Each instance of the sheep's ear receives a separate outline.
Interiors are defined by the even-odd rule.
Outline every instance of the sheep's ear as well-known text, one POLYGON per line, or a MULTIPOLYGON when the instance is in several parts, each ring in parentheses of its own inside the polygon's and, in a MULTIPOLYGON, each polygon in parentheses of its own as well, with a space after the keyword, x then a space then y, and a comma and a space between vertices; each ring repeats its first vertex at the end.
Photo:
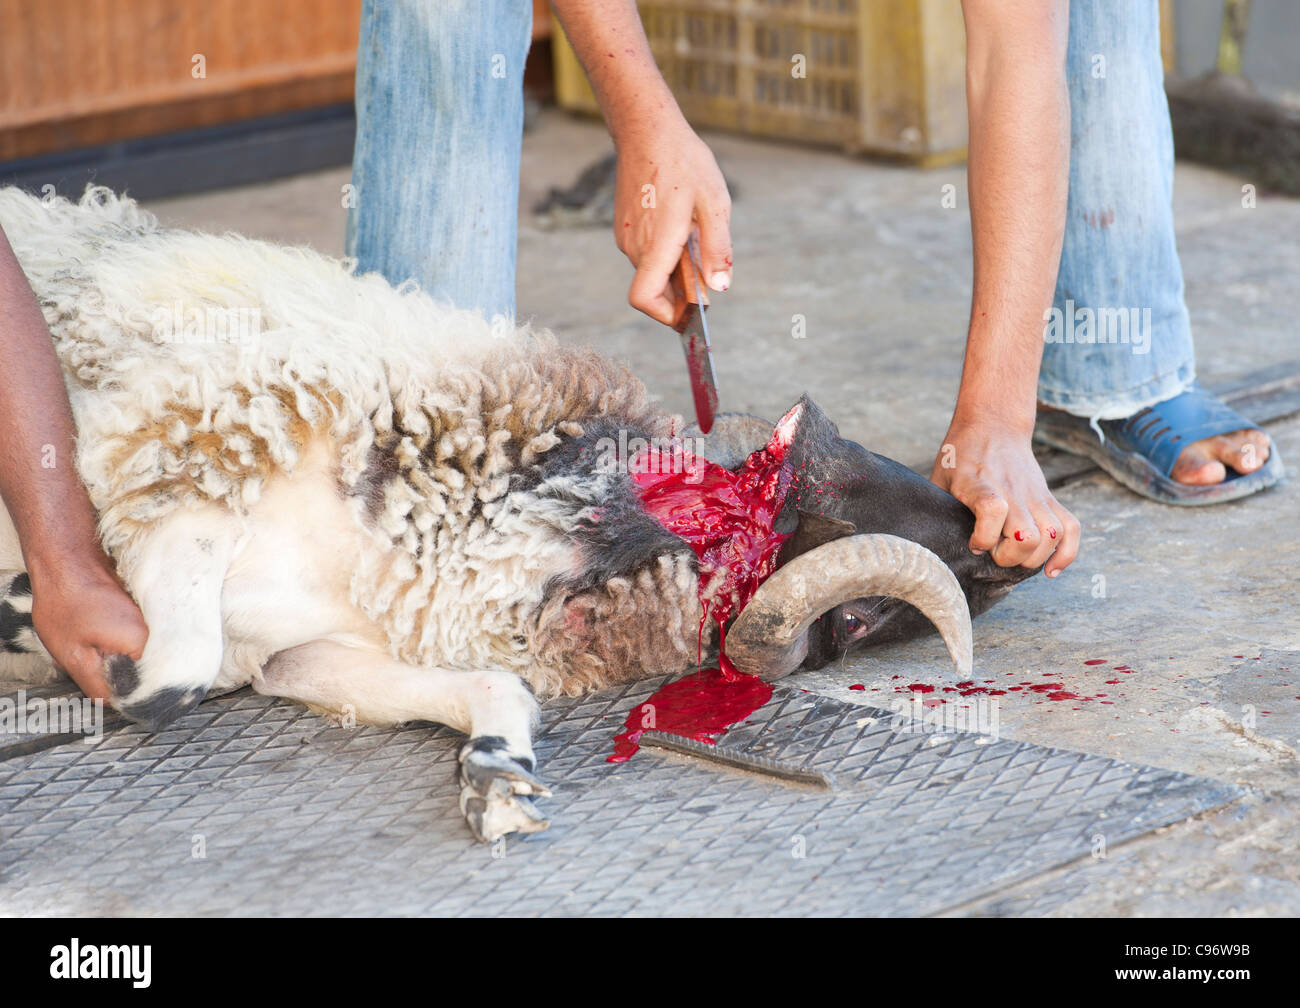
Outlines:
POLYGON ((831 541, 855 534, 857 528, 850 522, 826 515, 812 513, 799 509, 797 513, 797 524, 793 533, 784 543, 778 556, 777 564, 778 568, 798 556, 831 541))

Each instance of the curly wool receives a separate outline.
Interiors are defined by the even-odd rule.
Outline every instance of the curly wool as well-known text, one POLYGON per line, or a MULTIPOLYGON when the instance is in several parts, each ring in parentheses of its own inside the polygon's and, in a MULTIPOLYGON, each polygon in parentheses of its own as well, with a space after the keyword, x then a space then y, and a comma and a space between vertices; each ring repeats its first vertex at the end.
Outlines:
POLYGON ((657 566, 570 598, 546 593, 585 562, 571 533, 593 519, 614 475, 568 473, 530 484, 519 479, 566 438, 581 437, 583 421, 599 415, 658 437, 669 436, 677 420, 654 409, 640 380, 591 351, 560 346, 548 335, 438 304, 412 285, 394 289, 378 275, 351 276, 339 262, 312 252, 245 239, 163 229, 133 202, 98 187, 78 202, 36 199, 16 189, 0 190, 0 219, 37 294, 57 346, 78 428, 78 468, 100 517, 104 547, 126 568, 153 526, 181 507, 216 502, 239 520, 255 507, 269 479, 290 475, 309 450, 324 443, 342 495, 354 504, 356 541, 322 546, 357 551, 349 598, 385 633, 393 656, 421 666, 516 669, 540 693, 575 692, 653 671, 677 671, 693 662, 698 620, 693 562, 686 556, 662 557, 657 566), (189 338, 188 323, 240 314, 258 324, 238 339, 189 338), (659 623, 653 643, 646 628, 659 623))

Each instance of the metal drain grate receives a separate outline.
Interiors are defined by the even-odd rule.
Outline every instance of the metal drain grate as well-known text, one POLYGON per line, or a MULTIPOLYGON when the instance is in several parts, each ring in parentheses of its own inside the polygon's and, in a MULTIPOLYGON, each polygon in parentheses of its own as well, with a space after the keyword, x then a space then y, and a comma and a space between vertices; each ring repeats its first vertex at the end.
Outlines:
POLYGON ((547 704, 536 748, 540 774, 556 792, 543 806, 553 822, 548 832, 490 848, 473 843, 456 807, 455 756, 461 737, 446 728, 418 726, 398 730, 334 727, 298 706, 244 693, 208 701, 169 730, 152 735, 130 726, 108 732, 96 744, 73 742, 0 760, 0 913, 155 914, 918 914, 939 912, 1086 854, 1098 832, 1111 844, 1240 797, 1236 786, 1094 756, 969 734, 897 733, 888 714, 785 688, 721 744, 832 774, 836 787, 829 792, 788 785, 645 748, 625 765, 604 762, 625 713, 663 681, 547 704))

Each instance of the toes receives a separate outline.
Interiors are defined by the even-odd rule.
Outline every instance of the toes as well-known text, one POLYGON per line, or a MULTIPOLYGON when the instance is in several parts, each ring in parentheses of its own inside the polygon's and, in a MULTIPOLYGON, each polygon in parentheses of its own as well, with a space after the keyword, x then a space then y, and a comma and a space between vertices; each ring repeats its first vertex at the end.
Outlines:
POLYGON ((1170 474, 1174 481, 1190 485, 1209 485, 1221 482, 1225 479, 1227 474, 1223 463, 1214 456, 1210 438, 1188 445, 1180 454, 1170 474))
POLYGON ((1223 482, 1227 477, 1227 471, 1224 464, 1215 459, 1209 459, 1200 456, 1185 460, 1181 457, 1171 473, 1171 477, 1174 481, 1189 485, 1211 485, 1223 482))
POLYGON ((1223 436, 1214 439, 1215 457, 1224 465, 1244 474, 1256 471, 1267 461, 1270 449, 1270 442, 1265 432, 1254 430, 1246 430, 1223 436))
POLYGON ((1229 476, 1229 470, 1242 474, 1254 473, 1268 461, 1271 445, 1266 432, 1255 430, 1243 430, 1200 440, 1187 446, 1179 456, 1171 473, 1171 478, 1178 482, 1190 485, 1211 485, 1223 482, 1229 476))

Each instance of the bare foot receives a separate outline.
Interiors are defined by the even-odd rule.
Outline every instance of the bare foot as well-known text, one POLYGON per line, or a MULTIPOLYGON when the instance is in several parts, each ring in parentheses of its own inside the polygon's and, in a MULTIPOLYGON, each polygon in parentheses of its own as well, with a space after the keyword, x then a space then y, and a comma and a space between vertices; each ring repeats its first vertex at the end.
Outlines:
MULTIPOLYGON (((1255 472, 1266 463, 1270 455, 1271 443, 1267 434, 1261 430, 1245 429, 1195 441, 1183 448, 1170 473, 1170 479, 1188 485, 1215 485, 1228 478, 1228 467, 1242 475, 1255 472)), ((1040 412, 1062 412, 1039 401, 1037 407, 1040 412)))
POLYGON ((1173 480, 1188 485, 1210 485, 1223 482, 1228 476, 1227 468, 1244 475, 1256 471, 1267 462, 1270 454, 1270 439, 1265 432, 1258 430, 1242 430, 1215 436, 1192 442, 1182 450, 1170 474, 1173 480))

